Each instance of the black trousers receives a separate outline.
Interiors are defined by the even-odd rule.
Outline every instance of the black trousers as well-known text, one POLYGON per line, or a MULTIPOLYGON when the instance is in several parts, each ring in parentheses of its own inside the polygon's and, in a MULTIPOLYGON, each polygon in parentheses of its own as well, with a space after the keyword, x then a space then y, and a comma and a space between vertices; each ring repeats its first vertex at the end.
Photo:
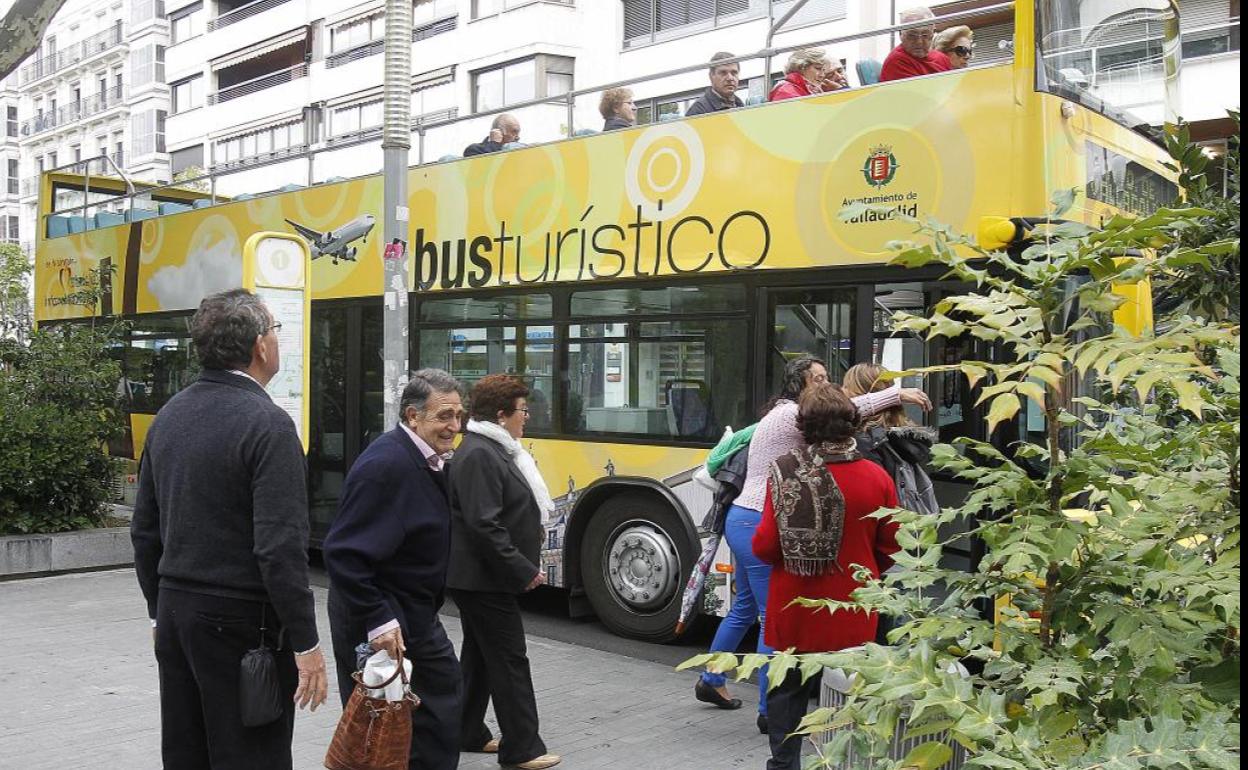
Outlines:
POLYGON ((789 673, 780 686, 770 691, 768 695, 768 716, 769 738, 772 756, 766 766, 766 770, 800 770, 802 748, 806 738, 802 736, 787 737, 798 728, 808 712, 811 700, 819 695, 821 678, 818 674, 803 684, 801 671, 794 670, 789 673))
MULTIPOLYGON (((421 699, 421 706, 413 711, 413 726, 409 770, 456 770, 459 762, 463 690, 460 666, 451 643, 438 617, 434 613, 432 624, 422 629, 411 629, 405 638, 406 650, 405 657, 412 662, 411 690, 421 699)), ((357 627, 331 583, 328 608, 337 674, 342 701, 344 706, 356 684, 350 674, 356 670, 355 646, 366 641, 367 630, 357 627)))
MULTIPOLYGON (((292 766, 291 746, 295 711, 293 700, 298 678, 293 652, 288 646, 276 655, 285 711, 281 719, 267 726, 252 728, 242 726, 239 698, 240 661, 246 652, 259 646, 263 604, 162 588, 158 595, 155 651, 159 669, 163 766, 168 770, 289 770, 292 766)), ((264 610, 267 646, 278 647, 277 618, 271 607, 264 610)))
POLYGON ((463 591, 449 591, 459 610, 464 636, 461 657, 465 689, 463 719, 463 747, 465 751, 478 751, 493 738, 484 720, 491 698, 501 733, 498 760, 503 765, 520 764, 546 754, 547 749, 539 734, 539 721, 523 622, 516 596, 510 594, 463 591))

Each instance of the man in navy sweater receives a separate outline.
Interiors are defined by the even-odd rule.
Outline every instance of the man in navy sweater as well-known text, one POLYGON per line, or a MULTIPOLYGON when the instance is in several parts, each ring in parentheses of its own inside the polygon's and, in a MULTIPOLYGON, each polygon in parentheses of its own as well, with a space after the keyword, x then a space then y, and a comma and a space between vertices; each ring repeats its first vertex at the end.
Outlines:
POLYGON ((351 468, 342 491, 339 510, 323 544, 324 563, 331 579, 329 613, 341 694, 344 706, 354 686, 349 674, 356 669, 354 648, 367 640, 375 650, 387 650, 395 660, 404 655, 413 663, 412 688, 423 704, 414 710, 410 770, 454 770, 459 762, 462 683, 459 662, 437 614, 443 603, 450 549, 450 510, 444 458, 452 449, 465 415, 458 381, 442 370, 422 370, 414 375, 402 394, 399 426, 372 442, 351 468))
POLYGON ((152 622, 160 685, 163 765, 170 770, 279 770, 292 767, 291 746, 295 703, 315 708, 327 698, 327 676, 318 638, 307 561, 309 530, 304 453, 292 419, 271 400, 264 388, 280 367, 276 322, 258 297, 241 289, 206 297, 192 320, 192 336, 203 370, 199 380, 174 396, 160 411, 148 433, 131 529, 136 570, 152 622), (246 651, 259 646, 262 635, 266 645, 277 650, 278 673, 285 704, 284 714, 268 725, 244 727, 240 707, 240 662, 246 651))

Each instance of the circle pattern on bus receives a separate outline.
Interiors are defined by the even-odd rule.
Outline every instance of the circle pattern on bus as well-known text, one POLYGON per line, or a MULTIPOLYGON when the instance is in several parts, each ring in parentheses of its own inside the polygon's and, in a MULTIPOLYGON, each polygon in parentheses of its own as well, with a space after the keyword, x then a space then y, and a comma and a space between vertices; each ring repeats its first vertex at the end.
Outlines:
POLYGON ((635 207, 640 206, 643 217, 655 221, 666 221, 683 213, 698 195, 704 178, 706 166, 705 150, 701 138, 695 129, 687 124, 674 122, 649 128, 638 138, 631 151, 626 165, 624 181, 630 204, 635 207))

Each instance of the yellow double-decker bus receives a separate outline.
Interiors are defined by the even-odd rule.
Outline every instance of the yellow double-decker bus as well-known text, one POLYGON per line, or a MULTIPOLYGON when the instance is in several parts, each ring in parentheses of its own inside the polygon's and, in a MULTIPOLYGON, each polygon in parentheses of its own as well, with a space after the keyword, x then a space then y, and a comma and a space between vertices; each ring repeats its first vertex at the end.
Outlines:
MULTIPOLYGON (((1173 0, 1022 0, 966 11, 969 23, 988 14, 1013 24, 996 62, 953 72, 836 92, 410 168, 408 240, 412 367, 443 367, 468 384, 491 372, 523 375, 532 390, 528 445, 560 503, 543 558, 551 585, 567 587, 574 611, 591 610, 616 632, 653 641, 670 638, 710 497, 691 477, 724 430, 752 424, 789 358, 804 353, 824 358, 835 373, 868 359, 898 370, 986 355, 976 340, 930 343, 893 335, 889 319, 895 310, 922 311, 962 287, 931 271, 891 268, 886 243, 913 233, 894 211, 1009 241, 1014 219, 1044 217, 1057 190, 1077 191, 1069 218, 1095 224, 1110 213, 1148 209, 1178 195, 1148 126, 1162 121, 1177 95, 1178 12, 1173 0), (869 213, 844 220, 839 213, 855 201, 874 205, 869 213)), ((201 194, 109 189, 109 181, 45 174, 36 267, 37 316, 40 323, 67 322, 101 313, 126 317, 132 328, 118 349, 130 436, 116 451, 138 457, 149 421, 164 402, 195 375, 187 322, 203 295, 243 284, 243 245, 258 232, 283 232, 306 238, 312 253, 309 467, 312 531, 322 536, 334 515, 343 478, 365 445, 382 432, 382 272, 387 245, 381 242, 383 179, 373 176, 225 200, 201 194), (70 278, 111 267, 102 304, 76 306, 70 278)), ((967 384, 950 375, 924 383, 937 407, 926 419, 945 439, 982 435, 982 422, 967 384)), ((720 613, 731 597, 729 566, 713 577, 705 610, 720 613)), ((996 440, 1010 443, 1041 427, 1026 413, 996 440)))

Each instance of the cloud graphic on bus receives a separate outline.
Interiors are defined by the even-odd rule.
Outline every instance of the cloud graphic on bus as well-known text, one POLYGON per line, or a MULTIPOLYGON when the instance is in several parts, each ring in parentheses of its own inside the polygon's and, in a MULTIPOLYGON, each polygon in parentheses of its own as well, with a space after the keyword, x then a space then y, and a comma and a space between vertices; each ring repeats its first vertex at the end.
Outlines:
MULTIPOLYGON (((204 297, 213 293, 242 286, 242 268, 241 247, 232 233, 227 237, 222 237, 189 252, 185 264, 160 268, 148 281, 148 288, 161 310, 191 309, 197 307, 204 297)), ((201 240, 197 236, 192 242, 201 240)))

